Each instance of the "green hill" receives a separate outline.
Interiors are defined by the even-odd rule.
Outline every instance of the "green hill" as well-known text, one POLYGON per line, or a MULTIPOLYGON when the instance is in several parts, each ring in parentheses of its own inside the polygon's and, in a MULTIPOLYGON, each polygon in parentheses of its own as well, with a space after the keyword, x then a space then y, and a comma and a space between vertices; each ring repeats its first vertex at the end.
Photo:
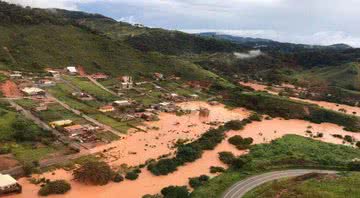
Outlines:
POLYGON ((348 63, 350 64, 339 65, 341 66, 327 67, 316 67, 309 70, 307 70, 295 76, 299 79, 302 80, 306 80, 315 79, 322 80, 331 84, 331 85, 340 87, 351 90, 355 90, 360 91, 360 64, 358 63, 348 63))
POLYGON ((44 67, 61 68, 70 65, 82 65, 88 73, 99 72, 104 72, 114 76, 122 74, 130 74, 135 76, 148 75, 152 72, 161 72, 167 75, 175 74, 185 79, 210 79, 217 80, 218 76, 203 69, 199 66, 176 57, 163 55, 155 52, 145 53, 134 48, 126 42, 106 36, 78 23, 77 19, 90 18, 94 18, 97 20, 112 20, 100 15, 95 15, 76 12, 65 15, 59 11, 25 8, 18 6, 0 2, 0 15, 5 17, 0 19, 0 69, 5 70, 17 70, 42 71, 44 67))

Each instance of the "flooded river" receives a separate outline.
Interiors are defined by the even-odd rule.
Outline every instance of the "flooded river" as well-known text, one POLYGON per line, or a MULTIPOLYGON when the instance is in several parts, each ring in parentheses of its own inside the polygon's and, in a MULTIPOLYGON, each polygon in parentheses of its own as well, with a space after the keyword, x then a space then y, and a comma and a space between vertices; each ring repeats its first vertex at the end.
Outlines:
MULTIPOLYGON (((160 113, 160 120, 155 122, 146 122, 146 132, 140 131, 133 131, 123 139, 101 147, 95 148, 92 153, 101 152, 105 149, 110 150, 104 154, 105 159, 111 166, 116 167, 122 164, 133 165, 138 165, 143 163, 150 158, 155 159, 162 155, 174 152, 173 145, 178 139, 195 139, 211 127, 210 122, 217 122, 221 123, 231 120, 245 118, 251 113, 244 109, 237 109, 231 110, 227 109, 222 105, 211 106, 203 102, 190 102, 179 104, 184 109, 195 110, 191 113, 183 116, 177 116, 173 114, 165 113, 160 113), (200 116, 197 110, 201 107, 210 109, 210 113, 208 117, 200 116)), ((144 168, 142 172, 137 180, 133 181, 126 180, 120 183, 113 183, 103 186, 90 186, 84 185, 72 180, 71 173, 63 170, 57 170, 53 173, 47 173, 43 176, 50 179, 66 179, 72 184, 72 190, 64 195, 48 196, 51 197, 74 198, 84 197, 89 198, 114 198, 118 197, 135 198, 139 198, 146 194, 152 194, 159 193, 162 188, 171 185, 188 185, 188 177, 195 177, 202 174, 213 175, 209 173, 210 166, 219 166, 226 167, 218 158, 218 152, 229 151, 237 155, 241 155, 247 153, 244 151, 239 151, 225 140, 212 151, 205 151, 202 158, 178 168, 178 171, 166 176, 154 176, 144 168)), ((352 133, 343 131, 342 127, 330 123, 315 124, 300 120, 285 120, 276 118, 271 120, 264 120, 260 122, 254 122, 248 125, 241 131, 231 131, 227 132, 227 138, 237 134, 243 137, 252 137, 255 144, 265 143, 288 134, 295 134, 309 137, 307 130, 311 130, 315 136, 318 131, 324 134, 323 138, 318 138, 318 140, 331 143, 342 144, 342 140, 333 137, 332 134, 350 135, 360 140, 360 133, 352 133)), ((38 197, 37 192, 39 187, 29 183, 25 177, 19 181, 23 186, 23 193, 19 195, 11 196, 17 198, 33 198, 38 197)))

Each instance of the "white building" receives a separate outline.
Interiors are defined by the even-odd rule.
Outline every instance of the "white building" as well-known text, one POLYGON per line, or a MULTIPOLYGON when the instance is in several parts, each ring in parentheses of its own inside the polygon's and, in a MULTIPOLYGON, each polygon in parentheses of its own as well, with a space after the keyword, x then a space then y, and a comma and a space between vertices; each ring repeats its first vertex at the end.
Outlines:
POLYGON ((67 67, 66 68, 67 72, 69 72, 71 74, 77 74, 78 72, 76 68, 77 67, 71 66, 67 67))
POLYGON ((0 195, 14 192, 21 192, 21 187, 14 178, 9 175, 4 175, 0 174, 0 195))
POLYGON ((120 100, 112 102, 114 103, 114 105, 121 107, 128 106, 132 105, 131 104, 128 100, 120 100))
POLYGON ((35 87, 27 87, 21 90, 27 95, 32 96, 37 95, 41 95, 45 93, 45 91, 39 88, 35 87))

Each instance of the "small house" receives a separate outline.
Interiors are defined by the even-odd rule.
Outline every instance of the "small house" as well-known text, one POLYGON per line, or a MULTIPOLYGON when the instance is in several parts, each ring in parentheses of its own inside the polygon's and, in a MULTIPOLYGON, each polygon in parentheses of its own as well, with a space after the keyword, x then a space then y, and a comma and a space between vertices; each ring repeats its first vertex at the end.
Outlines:
POLYGON ((119 77, 120 82, 121 80, 121 89, 129 89, 133 88, 133 78, 130 76, 121 76, 122 77, 119 77))
POLYGON ((73 123, 72 120, 61 120, 52 122, 49 123, 52 128, 65 126, 68 125, 72 124, 73 123))
POLYGON ((11 79, 21 79, 23 77, 21 73, 13 73, 9 75, 11 79))
POLYGON ((132 104, 127 100, 120 100, 112 102, 115 103, 113 104, 119 107, 131 106, 130 105, 132 104))
POLYGON ((55 84, 55 82, 48 79, 42 79, 38 81, 39 86, 44 87, 48 87, 56 85, 55 84))
POLYGON ((89 101, 94 99, 91 95, 81 92, 74 92, 73 91, 72 96, 76 97, 81 100, 84 101, 89 101))
POLYGON ((13 193, 20 193, 22 192, 22 188, 12 176, 3 174, 0 173, 0 195, 8 194, 13 193))
POLYGON ((30 96, 40 95, 44 95, 45 93, 45 91, 39 88, 35 87, 27 87, 21 90, 27 95, 30 96))
POLYGON ((105 105, 107 106, 103 106, 99 108, 99 111, 104 113, 109 112, 115 111, 115 108, 111 105, 105 105))
POLYGON ((108 75, 101 73, 94 73, 96 74, 92 74, 91 77, 96 80, 104 80, 108 79, 108 75))
POLYGON ((78 71, 76 67, 74 66, 68 66, 70 67, 66 67, 66 70, 69 74, 74 75, 78 73, 78 71))
POLYGON ((164 75, 161 73, 157 73, 157 72, 153 74, 154 79, 157 80, 163 80, 164 79, 164 75))
POLYGON ((199 95, 195 94, 191 94, 190 97, 190 98, 195 100, 199 98, 199 95))
POLYGON ((72 134, 74 134, 82 131, 83 129, 84 131, 84 127, 81 125, 72 125, 70 126, 64 127, 64 129, 67 133, 72 134))

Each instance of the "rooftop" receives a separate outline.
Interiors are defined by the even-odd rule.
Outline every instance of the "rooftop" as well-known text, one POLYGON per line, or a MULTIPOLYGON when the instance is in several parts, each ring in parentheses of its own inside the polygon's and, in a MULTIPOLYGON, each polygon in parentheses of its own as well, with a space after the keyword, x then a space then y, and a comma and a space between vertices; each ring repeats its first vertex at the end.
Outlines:
POLYGON ((17 182, 14 178, 9 175, 4 175, 0 174, 0 187, 4 187, 13 185, 17 183, 17 182))

